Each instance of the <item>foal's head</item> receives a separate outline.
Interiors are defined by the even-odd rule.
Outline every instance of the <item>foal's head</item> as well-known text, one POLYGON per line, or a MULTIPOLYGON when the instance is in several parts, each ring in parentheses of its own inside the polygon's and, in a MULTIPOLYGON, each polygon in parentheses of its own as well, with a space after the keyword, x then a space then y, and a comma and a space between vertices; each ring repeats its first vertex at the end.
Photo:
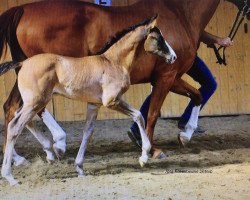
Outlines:
POLYGON ((165 59, 168 64, 172 64, 176 59, 177 57, 174 51, 170 45, 166 42, 159 28, 155 26, 157 18, 156 18, 149 24, 150 26, 148 32, 147 37, 145 41, 144 46, 145 51, 152 53, 165 59))
MULTIPOLYGON (((132 52, 134 52, 140 42, 144 42, 144 47, 145 51, 156 55, 161 57, 166 60, 167 63, 171 64, 175 61, 177 57, 175 53, 168 43, 164 39, 160 30, 156 26, 157 16, 155 16, 131 27, 127 28, 120 32, 119 32, 107 42, 101 50, 97 54, 99 55, 104 53, 108 54, 109 53, 115 55, 121 59, 118 55, 122 55, 124 59, 125 52, 128 56, 132 52), (123 54, 119 54, 120 51, 123 54)), ((133 59, 133 55, 129 60, 133 59)))

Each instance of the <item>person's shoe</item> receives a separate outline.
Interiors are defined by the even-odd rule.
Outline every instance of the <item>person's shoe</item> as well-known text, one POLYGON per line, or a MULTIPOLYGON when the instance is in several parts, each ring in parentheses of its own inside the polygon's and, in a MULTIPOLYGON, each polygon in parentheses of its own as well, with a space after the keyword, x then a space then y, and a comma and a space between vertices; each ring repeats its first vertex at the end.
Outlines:
POLYGON ((194 132, 194 133, 198 135, 202 134, 206 132, 206 128, 205 130, 203 127, 198 125, 194 132))
POLYGON ((127 132, 127 133, 132 142, 139 148, 141 149, 142 147, 142 143, 141 138, 139 138, 133 133, 131 129, 127 132))
POLYGON ((178 128, 183 131, 184 129, 185 131, 185 128, 186 124, 178 122, 178 128))

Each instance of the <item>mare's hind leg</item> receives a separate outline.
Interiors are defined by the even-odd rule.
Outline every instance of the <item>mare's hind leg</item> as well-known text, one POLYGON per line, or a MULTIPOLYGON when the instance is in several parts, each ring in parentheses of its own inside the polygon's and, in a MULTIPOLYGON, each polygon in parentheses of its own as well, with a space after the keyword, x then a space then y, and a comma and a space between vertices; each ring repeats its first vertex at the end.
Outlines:
POLYGON ((44 123, 48 128, 51 132, 53 137, 54 142, 53 147, 55 153, 58 159, 62 158, 62 157, 66 150, 66 134, 53 117, 46 108, 43 111, 39 113, 39 115, 42 119, 44 123))
MULTIPOLYGON (((3 107, 5 115, 4 130, 4 137, 3 152, 5 151, 5 147, 7 139, 7 135, 8 125, 9 123, 13 118, 17 110, 19 110, 23 103, 20 93, 18 89, 17 82, 16 82, 8 98, 3 107)), ((28 161, 23 157, 17 154, 17 153, 14 148, 13 154, 14 152, 13 158, 15 167, 25 163, 28 163, 28 161)))
POLYGON ((198 118, 201 106, 201 104, 203 100, 202 96, 199 90, 196 89, 182 79, 176 79, 171 89, 171 91, 188 97, 192 99, 195 105, 192 109, 192 111, 189 119, 185 127, 185 130, 181 132, 178 136, 178 140, 181 146, 184 147, 190 140, 194 132, 197 127, 198 123, 198 118))
POLYGON ((51 163, 55 159, 52 148, 52 144, 51 142, 42 132, 36 125, 36 122, 34 121, 29 122, 26 126, 26 127, 35 137, 43 147, 43 150, 46 152, 47 156, 46 158, 49 163, 51 163))
POLYGON ((197 127, 198 123, 198 118, 201 106, 201 105, 197 106, 194 106, 192 109, 191 115, 185 127, 185 130, 181 132, 178 136, 178 140, 181 146, 184 147, 190 141, 192 136, 194 132, 197 127))
POLYGON ((132 107, 122 99, 118 99, 114 104, 107 106, 110 108, 116 110, 133 118, 134 122, 136 122, 139 128, 142 140, 142 154, 140 158, 139 157, 139 162, 142 167, 145 165, 148 160, 148 155, 150 151, 151 147, 150 141, 149 140, 145 131, 145 123, 140 111, 139 111, 132 107))
POLYGON ((97 105, 92 104, 88 103, 87 106, 87 113, 86 122, 85 126, 84 131, 82 142, 80 147, 75 161, 76 171, 78 172, 78 176, 84 176, 83 165, 85 152, 87 147, 88 141, 91 136, 93 132, 94 127, 94 123, 97 117, 99 106, 97 105))
POLYGON ((1 173, 2 177, 6 178, 10 185, 14 185, 18 184, 18 181, 14 179, 14 178, 11 173, 11 163, 13 155, 14 146, 18 137, 21 133, 27 123, 33 118, 36 113, 34 107, 30 106, 24 106, 14 117, 10 122, 8 125, 8 130, 7 139, 4 156, 1 173))

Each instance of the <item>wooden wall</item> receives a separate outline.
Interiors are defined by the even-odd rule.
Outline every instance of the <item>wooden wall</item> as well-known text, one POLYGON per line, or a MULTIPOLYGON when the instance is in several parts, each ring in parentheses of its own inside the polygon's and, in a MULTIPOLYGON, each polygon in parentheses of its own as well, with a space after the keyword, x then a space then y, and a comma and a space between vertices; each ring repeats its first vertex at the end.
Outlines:
MULTIPOLYGON (((219 66, 211 49, 207 49, 205 45, 201 45, 198 53, 208 65, 215 76, 218 84, 218 88, 215 94, 211 99, 202 112, 201 115, 220 115, 243 114, 250 113, 250 59, 249 55, 250 51, 250 39, 249 34, 244 33, 243 27, 242 25, 234 41, 234 46, 227 49, 228 66, 219 66)), ((68 121, 81 120, 85 118, 86 108, 86 104, 78 101, 69 100, 65 98, 56 96, 47 108, 54 114, 57 120, 64 121, 68 121)), ((223 1, 222 0, 216 13, 207 28, 207 31, 217 35, 224 36, 228 34, 237 12, 233 5, 223 1)), ((174 117, 179 116, 184 110, 188 102, 188 99, 171 93, 165 100, 162 110, 162 117, 174 117)), ((150 92, 150 84, 145 84, 141 85, 132 86, 125 96, 125 97, 134 107, 139 108, 145 98, 150 92)), ((0 78, 0 120, 3 120, 3 113, 2 106, 8 96, 16 78, 14 72, 9 72, 0 78)), ((0 5, 0 12, 1 12, 13 6, 38 1, 36 0, 1 0, 0 5)), ((109 110, 102 108, 97 119, 116 119, 127 118, 125 116, 109 110)), ((113 0, 113 5, 127 5, 135 2, 138 0, 113 0)), ((188 80, 193 86, 200 87, 186 75, 184 79, 188 80)), ((6 60, 11 59, 8 54, 6 60)), ((92 2, 92 0, 87 1, 92 2)))

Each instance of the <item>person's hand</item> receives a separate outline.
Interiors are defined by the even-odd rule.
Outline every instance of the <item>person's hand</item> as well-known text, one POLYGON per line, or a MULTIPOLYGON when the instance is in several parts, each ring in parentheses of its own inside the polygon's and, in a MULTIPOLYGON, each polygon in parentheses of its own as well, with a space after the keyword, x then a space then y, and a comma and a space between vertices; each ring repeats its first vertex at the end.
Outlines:
POLYGON ((232 42, 231 38, 227 37, 225 38, 219 38, 217 42, 217 44, 224 47, 228 47, 232 45, 233 45, 233 40, 232 42))

